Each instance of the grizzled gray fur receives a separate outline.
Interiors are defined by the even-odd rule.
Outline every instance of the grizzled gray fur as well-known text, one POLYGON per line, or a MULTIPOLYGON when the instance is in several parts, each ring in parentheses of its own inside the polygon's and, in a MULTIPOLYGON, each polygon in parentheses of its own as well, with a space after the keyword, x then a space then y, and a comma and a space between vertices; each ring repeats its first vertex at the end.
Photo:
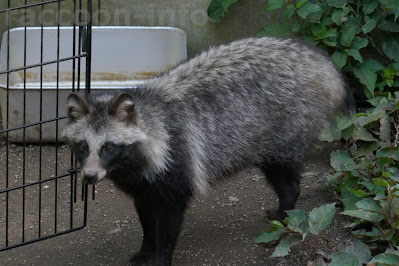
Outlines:
POLYGON ((172 218, 181 216, 193 191, 206 192, 212 182, 248 167, 257 166, 262 169, 276 190, 280 200, 280 218, 284 216, 283 210, 293 208, 299 193, 299 171, 302 159, 321 130, 331 118, 350 103, 351 99, 341 74, 325 53, 299 40, 271 38, 250 38, 213 48, 170 71, 148 81, 141 88, 86 97, 72 93, 68 99, 68 114, 69 122, 63 133, 66 140, 79 159, 87 183, 95 183, 106 177, 111 178, 117 185, 133 196, 145 232, 142 250, 131 261, 132 265, 147 263, 169 264, 182 219, 172 218), (175 235, 161 236, 163 231, 175 232, 170 227, 176 227, 175 235), (146 224, 157 224, 163 228, 147 229, 146 224), (156 202, 164 207, 160 210, 147 202, 156 202), (161 219, 168 220, 163 225, 159 225, 161 219), (152 216, 145 212, 153 212, 152 216))
POLYGON ((344 81, 339 71, 326 55, 302 42, 269 38, 253 38, 234 42, 228 45, 210 49, 185 64, 181 65, 166 75, 149 81, 145 88, 154 92, 159 91, 172 103, 173 110, 179 118, 177 126, 182 128, 186 134, 192 159, 190 163, 193 171, 193 187, 202 192, 206 191, 210 182, 219 178, 225 173, 252 165, 261 164, 266 160, 287 161, 300 161, 305 151, 331 116, 337 113, 347 98, 347 93, 344 81))

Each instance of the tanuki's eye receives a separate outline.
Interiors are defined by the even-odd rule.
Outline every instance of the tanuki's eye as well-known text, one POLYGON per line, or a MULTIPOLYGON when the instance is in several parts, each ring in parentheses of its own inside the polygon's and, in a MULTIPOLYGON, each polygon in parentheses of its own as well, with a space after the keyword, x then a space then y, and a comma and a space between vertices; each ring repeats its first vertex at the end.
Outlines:
POLYGON ((88 150, 88 145, 84 142, 82 143, 81 143, 79 147, 81 149, 79 150, 86 151, 88 150))
POLYGON ((104 150, 107 152, 109 152, 113 150, 113 148, 112 144, 109 144, 109 143, 105 145, 104 150))

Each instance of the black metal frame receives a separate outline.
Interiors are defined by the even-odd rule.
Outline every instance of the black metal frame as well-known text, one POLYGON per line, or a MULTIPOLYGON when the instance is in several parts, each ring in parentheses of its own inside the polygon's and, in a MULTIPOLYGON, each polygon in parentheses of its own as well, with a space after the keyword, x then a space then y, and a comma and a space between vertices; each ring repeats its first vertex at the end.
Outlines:
POLYGON ((7 67, 6 71, 0 71, 0 75, 6 75, 6 118, 0 131, 0 155, 4 156, 4 160, 0 167, 0 251, 6 250, 82 229, 86 226, 87 214, 88 187, 82 183, 78 176, 79 169, 72 154, 66 162, 58 156, 62 142, 58 137, 59 129, 59 121, 66 118, 58 113, 60 86, 60 63, 68 61, 72 62, 72 80, 71 85, 72 91, 84 89, 86 93, 90 93, 91 59, 91 28, 92 0, 39 0, 35 4, 30 0, 25 0, 24 5, 15 7, 11 7, 11 0, 8 0, 8 8, 0 10, 0 14, 23 10, 25 18, 28 9, 34 7, 41 7, 42 12, 46 5, 53 4, 58 4, 58 17, 60 13, 61 2, 73 2, 73 11, 81 10, 83 6, 83 1, 88 4, 85 8, 89 14, 88 21, 73 22, 73 47, 72 56, 63 58, 60 57, 60 30, 59 19, 57 25, 57 60, 44 61, 43 37, 44 33, 44 25, 41 26, 41 42, 40 63, 27 65, 27 52, 30 45, 27 41, 27 26, 24 27, 24 66, 10 69, 10 24, 7 29, 7 67), (26 124, 27 102, 27 70, 33 68, 40 68, 40 118, 37 122, 26 124), (15 72, 23 72, 23 122, 20 126, 9 128, 10 120, 10 75, 15 72), (43 67, 55 63, 57 68, 56 87, 56 110, 53 119, 43 119, 43 111, 46 107, 43 97, 43 67), (45 177, 41 170, 48 164, 44 160, 44 144, 42 139, 43 125, 55 122, 56 131, 55 144, 50 145, 51 150, 55 152, 53 170, 53 174, 45 177), (28 155, 31 149, 38 152, 33 160, 38 160, 39 172, 36 180, 32 181, 26 179, 34 170, 28 163, 28 155), (39 127, 40 140, 36 145, 30 146, 26 140, 27 128, 39 127), (10 132, 23 131, 23 142, 16 145, 10 142, 10 132), (17 178, 11 174, 16 170, 11 168, 16 164, 12 160, 21 160, 22 165, 21 176, 17 178), (86 75, 84 88, 80 83, 81 73, 85 70, 86 75), (60 201, 61 196, 60 190, 69 198, 68 203, 60 201), (19 157, 10 156, 13 149, 19 151, 19 157), (68 169, 59 170, 61 164, 69 164, 68 169), (86 58, 86 66, 81 66, 81 58, 86 58), (47 196, 47 190, 51 187, 51 200, 47 196), (52 218, 51 222, 43 223, 43 219, 52 218), (83 186, 80 193, 76 187, 83 186), (79 194, 81 201, 76 201, 79 194), (77 50, 75 43, 79 40, 77 50), (65 218, 61 223, 60 217, 65 218), (69 218, 66 224, 65 217, 69 218), (32 223, 35 226, 27 226, 32 223), (28 207, 29 203, 33 207, 28 207), (62 203, 63 208, 59 208, 62 203))

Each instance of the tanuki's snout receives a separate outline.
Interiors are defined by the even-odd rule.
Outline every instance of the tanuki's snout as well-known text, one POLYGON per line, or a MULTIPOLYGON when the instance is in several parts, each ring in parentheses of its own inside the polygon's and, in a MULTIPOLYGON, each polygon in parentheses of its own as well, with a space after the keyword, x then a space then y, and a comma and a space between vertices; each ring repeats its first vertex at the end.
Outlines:
POLYGON ((85 173, 84 176, 84 182, 87 184, 93 184, 97 182, 98 178, 98 177, 97 173, 85 173))

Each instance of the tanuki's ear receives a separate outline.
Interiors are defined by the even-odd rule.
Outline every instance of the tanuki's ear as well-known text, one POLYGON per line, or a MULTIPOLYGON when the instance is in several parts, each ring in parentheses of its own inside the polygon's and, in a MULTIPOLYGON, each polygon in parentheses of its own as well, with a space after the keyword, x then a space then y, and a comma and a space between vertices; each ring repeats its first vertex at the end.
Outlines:
POLYGON ((135 108, 132 96, 128 93, 121 93, 114 97, 110 104, 109 109, 109 114, 112 116, 116 117, 116 119, 122 122, 124 122, 128 124, 136 124, 136 115, 135 108))
POLYGON ((69 121, 71 122, 75 122, 88 114, 89 112, 88 102, 85 96, 79 93, 72 93, 68 96, 67 101, 67 116, 69 121))

